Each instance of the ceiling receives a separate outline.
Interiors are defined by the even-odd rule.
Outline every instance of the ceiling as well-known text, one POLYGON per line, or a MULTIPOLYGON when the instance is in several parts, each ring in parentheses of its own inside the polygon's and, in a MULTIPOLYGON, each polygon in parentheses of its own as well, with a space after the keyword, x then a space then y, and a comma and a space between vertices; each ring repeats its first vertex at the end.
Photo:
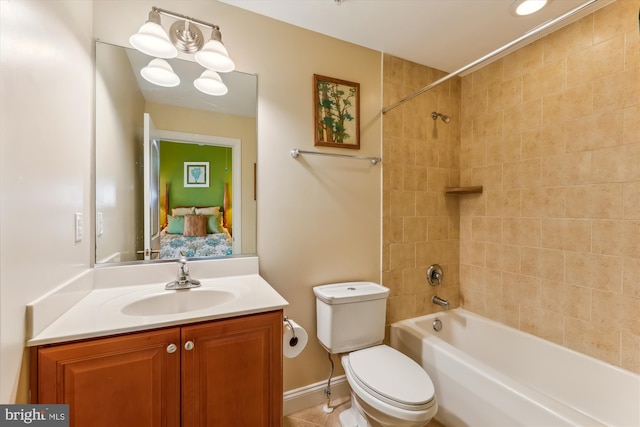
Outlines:
MULTIPOLYGON (((514 0, 286 0, 218 0, 225 3, 307 29, 447 72, 457 71, 513 41, 535 28, 566 13, 583 4, 592 3, 578 14, 538 34, 538 38, 610 3, 614 0, 553 0, 543 9, 537 13, 526 17, 517 17, 508 11, 514 0)), ((531 38, 513 47, 519 47, 535 39, 531 38)))

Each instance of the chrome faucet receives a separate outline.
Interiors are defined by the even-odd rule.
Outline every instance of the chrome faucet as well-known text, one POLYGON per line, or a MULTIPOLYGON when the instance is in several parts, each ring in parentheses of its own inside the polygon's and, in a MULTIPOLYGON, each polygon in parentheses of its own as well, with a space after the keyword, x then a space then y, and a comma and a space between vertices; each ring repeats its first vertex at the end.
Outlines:
POLYGON ((433 296, 432 299, 432 303, 433 303, 440 306, 444 308, 445 310, 449 308, 449 303, 448 301, 437 296, 433 296))
POLYGON ((182 254, 178 261, 178 272, 176 280, 173 281, 166 284, 165 289, 168 290, 176 290, 189 289, 201 286, 200 281, 190 278, 188 266, 186 257, 182 254))

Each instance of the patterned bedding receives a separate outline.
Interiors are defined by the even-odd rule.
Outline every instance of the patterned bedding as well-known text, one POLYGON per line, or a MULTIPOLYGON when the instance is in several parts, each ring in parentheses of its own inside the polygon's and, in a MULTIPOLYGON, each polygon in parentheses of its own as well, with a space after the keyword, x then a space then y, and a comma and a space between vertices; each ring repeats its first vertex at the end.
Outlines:
POLYGON ((232 255, 232 244, 230 236, 226 233, 209 234, 201 237, 184 236, 181 234, 168 234, 165 229, 161 233, 161 247, 159 259, 178 259, 183 251, 187 257, 197 257, 228 256, 232 255))

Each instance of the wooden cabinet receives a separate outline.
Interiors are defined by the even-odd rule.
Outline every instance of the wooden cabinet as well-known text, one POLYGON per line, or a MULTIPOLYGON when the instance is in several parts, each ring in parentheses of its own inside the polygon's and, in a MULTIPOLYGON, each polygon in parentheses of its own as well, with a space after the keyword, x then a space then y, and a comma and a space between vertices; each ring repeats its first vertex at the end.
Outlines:
POLYGON ((280 426, 282 422, 282 310, 272 312, 209 322, 66 344, 36 347, 32 351, 32 403, 66 403, 70 405, 70 427, 91 427, 149 427, 280 426))

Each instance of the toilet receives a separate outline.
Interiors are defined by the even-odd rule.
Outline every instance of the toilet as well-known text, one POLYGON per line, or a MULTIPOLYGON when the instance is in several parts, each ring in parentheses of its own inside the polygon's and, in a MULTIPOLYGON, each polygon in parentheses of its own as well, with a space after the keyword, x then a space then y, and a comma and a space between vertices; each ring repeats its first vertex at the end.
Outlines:
POLYGON ((313 287, 316 300, 317 336, 323 347, 332 354, 342 354, 341 360, 351 392, 351 408, 341 413, 339 417, 341 427, 376 427, 380 426, 417 427, 426 425, 438 411, 433 383, 422 367, 406 355, 382 343, 384 338, 386 305, 389 289, 381 285, 369 282, 346 282, 313 287))

